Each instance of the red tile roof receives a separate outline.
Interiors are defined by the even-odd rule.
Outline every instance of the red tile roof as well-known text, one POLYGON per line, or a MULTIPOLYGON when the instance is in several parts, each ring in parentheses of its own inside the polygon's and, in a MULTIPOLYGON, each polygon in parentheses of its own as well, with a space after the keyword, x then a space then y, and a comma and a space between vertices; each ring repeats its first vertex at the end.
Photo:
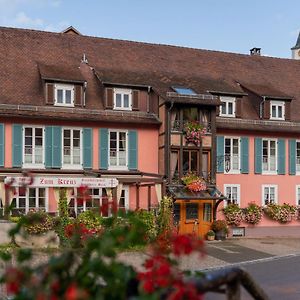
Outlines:
MULTIPOLYGON (((61 66, 62 73, 79 68, 81 75, 88 83, 88 91, 86 101, 87 109, 103 109, 99 84, 91 68, 94 68, 104 81, 132 84, 150 85, 164 96, 173 84, 192 88, 199 93, 205 93, 212 91, 235 94, 245 92, 236 82, 241 82, 246 86, 257 86, 262 85, 272 90, 272 96, 285 96, 293 98, 291 113, 292 120, 300 122, 300 87, 299 83, 300 73, 300 61, 260 56, 254 56, 163 45, 109 39, 59 33, 54 33, 31 30, 6 28, 0 28, 0 60, 2 64, 0 70, 0 103, 44 105, 44 98, 40 73, 38 66, 61 66), (88 65, 81 62, 84 53, 88 61, 88 65)), ((242 114, 243 118, 259 118, 257 111, 253 106, 250 98, 244 97, 245 103, 242 114)))

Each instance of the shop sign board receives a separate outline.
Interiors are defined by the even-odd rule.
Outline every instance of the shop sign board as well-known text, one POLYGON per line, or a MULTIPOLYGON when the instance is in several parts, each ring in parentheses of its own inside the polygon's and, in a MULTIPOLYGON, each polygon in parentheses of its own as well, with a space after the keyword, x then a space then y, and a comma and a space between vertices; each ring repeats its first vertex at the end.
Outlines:
POLYGON ((75 187, 86 186, 90 188, 115 188, 118 184, 118 180, 115 178, 106 178, 84 177, 73 177, 59 176, 53 177, 43 176, 23 177, 6 177, 4 181, 5 184, 8 184, 14 187, 24 186, 24 185, 28 186, 37 187, 52 187, 56 188, 63 187, 75 187))

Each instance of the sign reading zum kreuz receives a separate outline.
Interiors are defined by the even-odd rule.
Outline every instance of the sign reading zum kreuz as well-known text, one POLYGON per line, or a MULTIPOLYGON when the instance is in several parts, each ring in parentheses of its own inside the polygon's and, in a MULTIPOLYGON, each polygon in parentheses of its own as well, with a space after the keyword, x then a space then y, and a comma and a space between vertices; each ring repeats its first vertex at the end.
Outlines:
POLYGON ((5 184, 9 184, 14 187, 24 186, 24 185, 28 186, 37 187, 74 187, 87 186, 91 188, 112 188, 118 186, 118 180, 115 178, 110 178, 76 177, 45 177, 36 176, 32 177, 6 177, 4 181, 5 184))

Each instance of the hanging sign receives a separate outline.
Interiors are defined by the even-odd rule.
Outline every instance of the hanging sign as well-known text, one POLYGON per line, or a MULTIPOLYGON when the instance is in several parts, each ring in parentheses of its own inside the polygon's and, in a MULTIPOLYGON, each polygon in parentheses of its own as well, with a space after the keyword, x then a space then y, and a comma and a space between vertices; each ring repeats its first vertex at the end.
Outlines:
POLYGON ((105 178, 83 177, 42 177, 38 176, 30 177, 23 177, 6 177, 4 181, 5 184, 8 184, 14 187, 26 186, 39 187, 52 187, 56 188, 63 187, 75 187, 86 186, 90 188, 115 188, 118 184, 118 180, 115 178, 105 178))

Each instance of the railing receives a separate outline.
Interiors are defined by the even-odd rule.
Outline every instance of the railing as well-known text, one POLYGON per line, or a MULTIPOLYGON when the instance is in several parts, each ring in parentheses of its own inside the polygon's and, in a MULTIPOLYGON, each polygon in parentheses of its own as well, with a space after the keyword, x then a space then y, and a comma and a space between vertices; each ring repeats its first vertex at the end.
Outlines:
POLYGON ((179 94, 176 92, 167 92, 167 97, 174 98, 188 98, 192 99, 209 100, 217 100, 219 99, 218 96, 215 96, 207 94, 197 94, 191 95, 179 94))
MULTIPOLYGON (((197 176, 204 178, 205 181, 209 184, 213 184, 211 176, 211 172, 201 171, 203 172, 194 172, 192 173, 196 173, 197 176)), ((181 184, 181 179, 178 172, 175 172, 172 179, 171 178, 171 183, 177 185, 181 184)), ((186 171, 182 173, 182 177, 191 172, 188 171, 186 171)))
POLYGON ((210 273, 200 279, 190 279, 195 285, 198 292, 203 293, 212 292, 226 294, 227 300, 241 300, 241 285, 255 300, 268 300, 269 298, 262 288, 259 286, 251 276, 251 275, 244 270, 240 268, 226 268, 226 269, 210 273))
MULTIPOLYGON (((190 121, 182 121, 176 120, 171 123, 171 130, 174 131, 182 131, 186 125, 190 121)), ((211 122, 199 122, 199 124, 203 125, 206 129, 207 134, 211 134, 211 122)))

